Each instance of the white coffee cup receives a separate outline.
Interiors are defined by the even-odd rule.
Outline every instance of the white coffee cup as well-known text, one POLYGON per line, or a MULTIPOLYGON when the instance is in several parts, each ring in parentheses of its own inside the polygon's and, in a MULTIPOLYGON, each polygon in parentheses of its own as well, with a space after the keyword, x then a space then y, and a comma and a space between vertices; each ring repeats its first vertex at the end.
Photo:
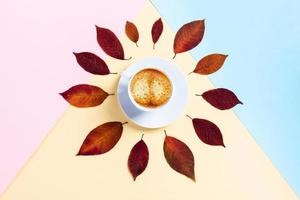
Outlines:
POLYGON ((172 97, 172 94, 173 92, 171 92, 171 96, 169 98, 165 103, 157 107, 146 107, 139 104, 135 101, 133 95, 132 97, 130 88, 133 77, 140 72, 146 69, 153 69, 158 71, 165 75, 169 80, 171 84, 171 91, 173 90, 173 87, 172 82, 167 73, 162 69, 155 67, 146 67, 142 68, 132 74, 128 74, 127 72, 122 72, 121 76, 127 79, 128 79, 128 81, 127 92, 130 100, 133 105, 140 110, 145 112, 150 111, 156 110, 161 108, 168 104, 168 103, 172 97))

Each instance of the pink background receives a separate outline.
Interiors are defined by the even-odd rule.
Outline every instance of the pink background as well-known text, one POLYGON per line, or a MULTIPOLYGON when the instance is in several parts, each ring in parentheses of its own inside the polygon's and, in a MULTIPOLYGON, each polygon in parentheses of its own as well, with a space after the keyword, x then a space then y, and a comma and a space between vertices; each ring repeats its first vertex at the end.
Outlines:
POLYGON ((109 27, 118 35, 122 35, 126 20, 131 20, 143 6, 146 0, 137 0, 125 1, 115 0, 67 1, 53 0, 49 1, 33 0, 1 0, 0 7, 0 23, 1 27, 0 36, 0 72, 1 76, 0 81, 1 100, 0 107, 0 178, 0 193, 4 190, 41 142, 67 106, 66 102, 57 94, 73 85, 84 82, 90 75, 78 66, 72 52, 77 51, 90 51, 103 56, 95 38, 95 24, 105 27, 109 27))

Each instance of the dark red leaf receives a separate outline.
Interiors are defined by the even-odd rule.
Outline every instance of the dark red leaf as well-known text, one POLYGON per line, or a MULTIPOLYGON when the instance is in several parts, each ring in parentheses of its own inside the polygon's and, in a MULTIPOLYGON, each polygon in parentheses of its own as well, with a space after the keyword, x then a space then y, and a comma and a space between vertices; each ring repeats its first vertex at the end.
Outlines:
POLYGON ((192 120, 195 131, 200 140, 206 144, 210 145, 219 146, 224 146, 222 134, 219 128, 213 123, 212 122, 205 119, 201 119, 195 118, 192 120))
POLYGON ((219 89, 214 89, 204 92, 201 96, 209 103, 216 108, 220 109, 221 110, 225 110, 233 108, 234 106, 238 104, 242 104, 242 103, 233 92, 227 89, 223 88, 217 88, 219 89))
POLYGON ((134 23, 127 21, 126 24, 125 28, 125 32, 127 36, 132 42, 136 43, 136 46, 138 46, 137 43, 139 39, 139 33, 137 28, 134 23))
POLYGON ((77 155, 97 155, 105 153, 112 149, 117 143, 119 140, 122 134, 123 128, 123 126, 121 122, 107 122, 97 127, 90 132, 85 139, 77 155))
POLYGON ((97 35, 97 39, 98 43, 103 50, 106 54, 117 59, 125 60, 123 47, 121 43, 114 33, 111 30, 104 28, 96 26, 97 35))
POLYGON ((157 42, 161 35, 163 31, 163 24, 161 19, 160 17, 157 21, 156 20, 154 24, 153 24, 151 32, 152 36, 152 40, 154 44, 153 43, 153 48, 155 47, 155 43, 157 42))
POLYGON ((164 142, 164 155, 166 160, 172 169, 186 176, 194 181, 195 181, 194 166, 194 157, 192 152, 186 144, 179 140, 175 138, 170 136, 166 136, 164 142))
POLYGON ((85 84, 81 84, 72 87, 66 91, 62 93, 60 93, 61 96, 72 105, 78 107, 82 108, 98 106, 99 105, 106 99, 109 94, 100 88, 99 87, 85 84))
POLYGON ((174 43, 174 47, 173 45, 175 55, 174 56, 174 57, 179 53, 185 52, 192 49, 198 45, 201 41, 203 37, 205 29, 205 25, 204 20, 197 20, 186 24, 181 27, 177 32, 175 36, 174 43))
POLYGON ((141 139, 138 143, 136 143, 132 149, 128 158, 128 168, 134 180, 136 180, 137 176, 138 176, 143 173, 147 166, 149 158, 149 153, 148 148, 145 142, 141 139))
POLYGON ((74 52, 73 54, 74 54, 79 65, 86 71, 96 75, 104 75, 111 74, 107 65, 101 58, 94 54, 89 52, 85 52, 77 53, 74 52))

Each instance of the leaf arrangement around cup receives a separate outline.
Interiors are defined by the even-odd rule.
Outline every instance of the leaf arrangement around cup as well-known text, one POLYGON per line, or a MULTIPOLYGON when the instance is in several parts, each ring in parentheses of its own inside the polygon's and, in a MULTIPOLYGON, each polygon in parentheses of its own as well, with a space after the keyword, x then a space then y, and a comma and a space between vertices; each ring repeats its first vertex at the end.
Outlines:
MULTIPOLYGON (((108 152, 117 144, 121 137, 123 132, 123 126, 128 122, 121 122, 114 121, 104 123, 90 131, 83 142, 77 154, 79 156, 84 156, 99 155, 108 152)), ((165 137, 163 145, 163 150, 166 161, 172 169, 194 181, 196 181, 194 169, 194 157, 192 152, 188 146, 183 142, 176 138, 168 135, 165 130, 165 137)), ((99 106, 110 96, 115 94, 109 93, 97 86, 85 84, 80 84, 72 87, 66 91, 60 94, 71 105, 79 108, 83 108, 99 106)), ((177 32, 174 39, 173 47, 174 55, 173 59, 180 53, 186 52, 196 47, 202 40, 205 30, 205 20, 197 20, 183 25, 177 32)), ((186 115, 192 122, 196 134, 201 141, 207 145, 220 146, 225 147, 221 131, 216 124, 206 119, 194 118, 186 115)), ((131 57, 125 57, 124 49, 120 41, 114 33, 109 29, 96 26, 97 40, 99 45, 106 54, 116 59, 123 60, 131 59, 131 57)), ((205 92, 201 94, 195 94, 195 96, 199 96, 215 108, 221 110, 227 110, 232 108, 238 104, 243 104, 232 91, 224 88, 217 88, 205 92)), ((147 146, 143 139, 144 133, 141 138, 133 147, 128 158, 128 168, 134 180, 146 169, 149 159, 149 151, 147 146)), ((103 59, 91 52, 82 52, 74 53, 77 63, 86 71, 95 75, 103 75, 117 74, 117 72, 111 72, 108 66, 103 59)), ((222 67, 228 55, 218 54, 210 54, 200 59, 192 73, 207 75, 214 73, 222 67)), ((127 21, 125 27, 125 32, 128 38, 138 47, 139 34, 138 29, 134 23, 127 21)), ((163 23, 161 18, 153 23, 151 32, 153 44, 153 49, 155 49, 155 44, 159 41, 160 37, 163 32, 163 23)))

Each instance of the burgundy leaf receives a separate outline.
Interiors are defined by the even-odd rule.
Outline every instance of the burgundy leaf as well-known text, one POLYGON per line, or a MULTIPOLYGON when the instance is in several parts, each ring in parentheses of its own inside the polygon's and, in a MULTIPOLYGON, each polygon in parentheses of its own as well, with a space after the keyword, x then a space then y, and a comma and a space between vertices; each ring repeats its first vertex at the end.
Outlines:
POLYGON ((100 88, 96 86, 84 84, 79 84, 81 85, 76 85, 72 87, 66 91, 62 93, 60 93, 61 96, 72 105, 78 107, 82 108, 98 106, 99 105, 106 99, 109 94, 100 88))
POLYGON ((119 140, 122 134, 123 128, 123 124, 120 122, 107 122, 97 127, 90 132, 87 136, 82 144, 80 149, 77 155, 97 155, 105 153, 112 149, 117 143, 119 140))
POLYGON ((105 75, 110 74, 110 71, 107 65, 101 58, 94 54, 89 52, 85 52, 77 53, 74 52, 73 54, 74 54, 79 65, 86 71, 96 75, 105 75))
POLYGON ((195 181, 194 166, 194 157, 192 152, 186 144, 179 140, 173 137, 169 136, 166 135, 164 142, 164 155, 166 160, 172 169, 186 176, 194 181, 195 181))
POLYGON ((215 124, 208 120, 204 119, 193 118, 192 120, 195 131, 200 140, 206 144, 210 145, 219 146, 224 146, 222 134, 219 128, 215 124))
POLYGON ((111 30, 104 28, 96 26, 97 35, 97 39, 98 43, 103 50, 106 54, 117 59, 124 60, 124 52, 123 47, 121 43, 114 33, 111 30))
POLYGON ((132 149, 128 158, 128 168, 134 180, 136 180, 137 176, 138 176, 143 173, 147 166, 149 158, 149 153, 148 148, 145 142, 142 139, 134 145, 132 149))
POLYGON ((232 91, 229 90, 224 88, 217 88, 219 89, 214 89, 204 92, 201 96, 209 103, 216 108, 220 109, 221 110, 225 110, 233 108, 235 105, 239 104, 243 104, 232 91))
POLYGON ((163 31, 163 24, 161 18, 160 18, 156 21, 155 22, 152 27, 151 34, 152 34, 153 48, 154 50, 155 46, 156 42, 157 42, 161 35, 163 31))

